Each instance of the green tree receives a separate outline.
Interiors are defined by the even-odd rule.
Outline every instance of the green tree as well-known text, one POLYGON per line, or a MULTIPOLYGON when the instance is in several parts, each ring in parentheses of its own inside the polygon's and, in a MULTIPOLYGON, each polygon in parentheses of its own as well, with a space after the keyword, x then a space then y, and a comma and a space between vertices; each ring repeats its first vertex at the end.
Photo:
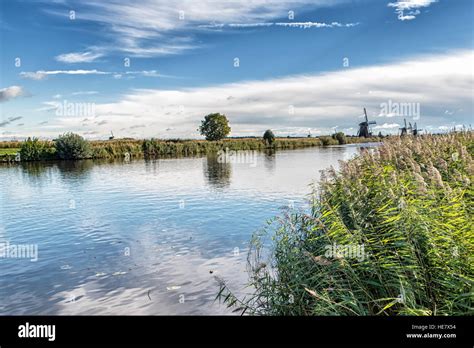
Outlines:
POLYGON ((227 118, 224 114, 217 113, 206 115, 203 121, 201 121, 201 125, 199 128, 201 135, 205 136, 206 140, 213 141, 220 140, 226 137, 230 133, 231 129, 227 118))
POLYGON ((269 129, 265 131, 263 137, 264 141, 269 145, 271 145, 273 144, 275 140, 275 136, 273 132, 269 129))
POLYGON ((346 142, 346 137, 344 133, 343 132, 339 132, 335 134, 335 139, 338 141, 339 145, 343 145, 346 144, 347 140, 346 142))
POLYGON ((91 148, 89 142, 79 135, 71 132, 59 136, 55 143, 58 156, 62 159, 80 159, 89 158, 91 155, 91 148))

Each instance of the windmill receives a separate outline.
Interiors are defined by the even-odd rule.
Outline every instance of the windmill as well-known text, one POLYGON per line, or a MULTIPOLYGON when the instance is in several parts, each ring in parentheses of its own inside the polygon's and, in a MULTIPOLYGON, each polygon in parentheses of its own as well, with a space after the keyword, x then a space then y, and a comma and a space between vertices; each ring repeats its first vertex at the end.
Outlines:
POLYGON ((366 138, 372 136, 372 133, 370 132, 369 125, 377 124, 376 123, 376 121, 370 121, 369 123, 367 113, 365 107, 364 109, 365 121, 360 123, 359 124, 358 137, 364 137, 366 138))
POLYGON ((409 124, 409 125, 407 129, 408 133, 411 134, 413 133, 413 127, 410 121, 409 124))
MULTIPOLYGON (((406 119, 404 119, 404 127, 400 128, 401 132, 401 136, 403 136, 407 135, 408 128, 407 126, 406 119)), ((410 127, 411 129, 411 124, 410 127)))
POLYGON ((422 129, 419 129, 418 130, 417 125, 415 121, 412 131, 413 136, 417 136, 420 131, 422 131, 422 129))
POLYGON ((109 136, 109 140, 113 140, 114 138, 113 132, 111 130, 111 136, 109 136))

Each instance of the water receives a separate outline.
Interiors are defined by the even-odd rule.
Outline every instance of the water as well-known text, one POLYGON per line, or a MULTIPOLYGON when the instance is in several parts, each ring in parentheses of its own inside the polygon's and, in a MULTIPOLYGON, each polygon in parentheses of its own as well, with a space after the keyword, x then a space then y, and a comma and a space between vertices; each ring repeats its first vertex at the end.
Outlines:
POLYGON ((215 157, 174 159, 118 161, 93 161, 34 163, 0 167, 1 194, 0 199, 0 243, 9 242, 9 250, 18 245, 32 246, 27 258, 5 257, 6 247, 0 260, 0 315, 91 314, 220 314, 230 312, 214 301, 218 288, 214 275, 224 278, 234 291, 242 293, 247 277, 245 270, 247 246, 252 233, 264 226, 265 221, 280 213, 284 207, 292 206, 296 209, 304 209, 310 184, 319 177, 319 171, 357 154, 359 145, 282 151, 272 154, 258 153, 254 164, 232 163, 219 163, 215 157), (37 246, 37 261, 32 260, 37 246))

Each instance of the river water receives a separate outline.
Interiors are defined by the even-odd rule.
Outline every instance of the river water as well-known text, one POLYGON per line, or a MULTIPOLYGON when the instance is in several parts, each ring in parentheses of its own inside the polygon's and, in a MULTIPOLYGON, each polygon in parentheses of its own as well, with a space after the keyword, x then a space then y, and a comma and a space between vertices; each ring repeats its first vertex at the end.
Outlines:
POLYGON ((236 293, 245 293, 247 247, 252 233, 264 227, 266 221, 288 208, 305 209, 311 184, 319 178, 319 171, 355 155, 362 145, 348 145, 337 147, 321 147, 257 154, 245 163, 222 163, 214 156, 194 158, 118 161, 92 161, 37 163, 0 166, 0 314, 36 315, 79 314, 165 315, 178 314, 224 314, 230 312, 214 300, 219 288, 214 276, 222 277, 236 293))

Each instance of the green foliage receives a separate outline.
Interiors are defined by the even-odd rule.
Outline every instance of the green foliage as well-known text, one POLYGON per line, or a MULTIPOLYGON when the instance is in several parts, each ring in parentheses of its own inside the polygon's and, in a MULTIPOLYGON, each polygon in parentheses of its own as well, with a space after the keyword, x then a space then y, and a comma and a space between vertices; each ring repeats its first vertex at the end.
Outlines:
POLYGON ((256 292, 239 300, 221 279, 218 298, 242 313, 274 315, 474 315, 474 261, 474 229, 472 216, 474 209, 474 175, 472 154, 468 150, 474 141, 472 132, 437 136, 392 138, 375 150, 366 151, 351 161, 342 163, 340 171, 329 170, 323 175, 318 191, 313 191, 311 212, 290 212, 274 220, 268 227, 254 236, 249 255, 250 285, 256 292), (328 253, 334 246, 357 247, 363 251, 356 257, 346 254, 328 253))
POLYGON ((334 136, 333 138, 338 141, 339 146, 340 145, 343 145, 347 143, 347 140, 345 134, 342 132, 337 132, 334 136))
POLYGON ((70 132, 59 136, 57 140, 56 138, 55 144, 57 152, 59 158, 68 160, 73 159, 83 159, 91 157, 91 147, 88 141, 79 135, 70 132))
POLYGON ((204 120, 201 122, 201 126, 199 128, 200 133, 206 137, 206 140, 213 141, 221 140, 225 138, 229 134, 231 130, 226 116, 219 113, 214 113, 206 116, 204 120))
POLYGON ((275 136, 273 132, 269 129, 264 132, 263 138, 266 143, 271 146, 274 142, 275 140, 275 136))
POLYGON ((21 142, 20 152, 20 157, 21 161, 33 161, 53 159, 55 158, 55 148, 47 142, 41 141, 37 138, 29 138, 22 143, 21 142))
POLYGON ((20 148, 0 148, 0 155, 14 155, 19 152, 20 152, 20 148))
MULTIPOLYGON (((265 150, 266 144, 259 138, 243 138, 239 139, 225 139, 218 141, 186 140, 175 141, 154 139, 146 140, 142 141, 142 150, 145 157, 181 156, 192 156, 213 153, 227 148, 230 150, 265 150)), ((313 138, 293 138, 289 139, 283 138, 276 138, 271 146, 276 149, 290 149, 315 146, 321 145, 319 139, 313 138)))
POLYGON ((332 139, 334 138, 327 136, 323 136, 319 138, 321 142, 322 145, 325 146, 334 145, 338 145, 339 143, 336 139, 332 139))
MULTIPOLYGON (((132 158, 154 156, 162 156, 173 157, 202 155, 212 153, 227 148, 230 150, 264 150, 268 145, 258 137, 252 138, 228 138, 217 141, 191 140, 181 139, 158 139, 146 140, 132 139, 96 140, 88 142, 90 146, 90 158, 96 158, 108 159, 115 158, 132 158)), ((291 149, 318 146, 322 144, 319 138, 295 137, 275 138, 270 147, 277 149, 291 149)), ((18 148, 21 146, 21 142, 0 142, 0 162, 13 162, 18 148)), ((40 156, 40 160, 47 159, 58 159, 54 142, 50 141, 42 141, 43 149, 43 156, 40 156)), ((347 137, 347 143, 357 143, 369 141, 368 139, 355 137, 347 137)), ((338 142, 329 137, 329 144, 336 144, 338 142)), ((375 137, 372 141, 377 141, 375 137)))

